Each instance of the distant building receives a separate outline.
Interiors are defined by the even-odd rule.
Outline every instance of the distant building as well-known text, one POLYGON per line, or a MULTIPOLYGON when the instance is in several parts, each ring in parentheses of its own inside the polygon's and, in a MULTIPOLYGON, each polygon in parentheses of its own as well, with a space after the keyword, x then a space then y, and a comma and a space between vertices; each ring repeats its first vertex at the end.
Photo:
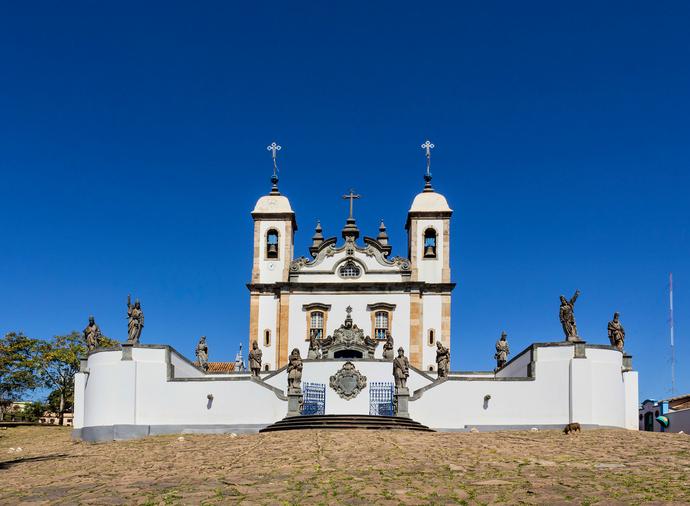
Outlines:
POLYGON ((652 399, 648 399, 642 402, 639 411, 639 430, 654 432, 681 432, 690 433, 690 394, 684 395, 657 401, 652 399), (658 421, 658 417, 664 417, 669 422, 667 427, 662 421, 658 421))
MULTIPOLYGON (((60 425, 60 418, 59 413, 45 412, 42 417, 39 418, 39 423, 47 425, 60 425)), ((63 414, 63 426, 73 426, 73 413, 67 412, 63 414)))

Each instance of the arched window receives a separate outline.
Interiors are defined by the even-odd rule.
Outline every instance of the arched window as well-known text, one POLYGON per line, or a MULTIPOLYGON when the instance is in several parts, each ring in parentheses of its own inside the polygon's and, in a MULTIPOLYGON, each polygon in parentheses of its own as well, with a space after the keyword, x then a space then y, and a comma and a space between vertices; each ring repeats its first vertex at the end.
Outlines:
POLYGON ((339 270, 339 275, 343 278, 355 278, 359 277, 361 273, 361 269, 352 261, 347 261, 339 270))
POLYGON ((270 367, 269 364, 266 364, 264 367, 264 371, 268 371, 270 370, 269 367, 270 367))
POLYGON ((654 420, 652 412, 646 412, 644 416, 644 430, 647 431, 653 432, 653 420, 654 420))
POLYGON ((432 228, 427 228, 424 233, 424 251, 423 258, 436 258, 437 254, 437 240, 436 231, 432 228))
POLYGON ((429 329, 428 332, 428 344, 429 346, 433 346, 435 343, 435 333, 434 329, 429 329))
POLYGON ((312 311, 310 317, 310 338, 313 336, 321 340, 324 336, 324 313, 321 311, 312 311))
POLYGON ((375 320, 374 335, 376 339, 385 340, 386 338, 386 334, 389 329, 389 315, 388 311, 377 311, 375 314, 375 320))
POLYGON ((431 365, 428 367, 428 371, 432 372, 434 371, 434 367, 435 366, 431 365))
POLYGON ((268 329, 267 328, 264 332, 264 346, 270 346, 271 344, 271 331, 268 329))
POLYGON ((278 230, 272 229, 267 232, 266 239, 266 258, 271 259, 277 259, 279 256, 279 239, 278 230))

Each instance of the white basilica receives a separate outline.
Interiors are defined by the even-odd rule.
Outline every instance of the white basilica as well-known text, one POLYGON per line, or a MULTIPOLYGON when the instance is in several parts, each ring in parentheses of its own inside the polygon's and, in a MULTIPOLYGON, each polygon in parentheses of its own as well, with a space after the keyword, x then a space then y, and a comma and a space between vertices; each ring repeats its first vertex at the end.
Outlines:
MULTIPOLYGON (((413 198, 407 217, 408 248, 405 256, 393 256, 383 222, 376 237, 361 237, 351 206, 357 196, 350 190, 350 212, 340 237, 325 238, 318 223, 307 256, 294 257, 294 234, 298 224, 288 198, 279 193, 275 171, 271 193, 259 198, 251 214, 254 222, 248 341, 253 354, 252 371, 235 371, 204 366, 165 344, 165 336, 142 335, 142 342, 127 341, 114 348, 93 348, 81 362, 81 371, 75 375, 74 437, 89 441, 121 440, 158 434, 244 432, 296 429, 352 427, 440 431, 557 429, 576 421, 584 428, 603 427, 638 429, 638 375, 632 368, 632 357, 606 342, 606 336, 562 336, 518 350, 491 371, 452 371, 438 365, 451 346, 450 323, 451 306, 450 239, 451 210, 444 196, 432 189, 427 140, 427 171, 424 189, 413 198)), ((278 146, 272 145, 274 160, 278 146)))
MULTIPOLYGON (((250 312, 249 341, 258 341, 263 350, 263 366, 266 371, 287 365, 289 352, 297 347, 306 358, 311 336, 320 340, 330 335, 342 324, 349 306, 353 320, 367 335, 384 342, 388 331, 393 337, 396 347, 401 346, 407 351, 411 365, 431 372, 436 368, 436 340, 450 348, 450 314, 452 288, 449 257, 451 210, 444 196, 434 191, 428 174, 424 190, 415 196, 407 216, 408 251, 406 257, 392 256, 385 225, 381 223, 377 236, 359 239, 360 233, 353 215, 352 201, 359 197, 352 192, 344 197, 350 199, 350 214, 339 237, 324 238, 319 223, 316 227, 308 257, 293 258, 296 218, 287 197, 280 194, 275 181, 272 191, 258 200, 252 214, 254 222, 253 264, 250 290, 250 312)), ((376 357, 381 358, 382 349, 377 349, 376 357)))

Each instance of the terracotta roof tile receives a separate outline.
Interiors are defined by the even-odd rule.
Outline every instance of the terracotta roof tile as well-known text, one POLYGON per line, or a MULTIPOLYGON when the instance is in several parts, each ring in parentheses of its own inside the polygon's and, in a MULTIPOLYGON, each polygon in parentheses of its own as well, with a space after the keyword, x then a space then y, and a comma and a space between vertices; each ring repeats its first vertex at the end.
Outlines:
MULTIPOLYGON (((235 362, 208 362, 208 368, 207 373, 227 373, 235 371, 235 362)), ((194 362, 195 367, 199 367, 199 362, 194 362)))

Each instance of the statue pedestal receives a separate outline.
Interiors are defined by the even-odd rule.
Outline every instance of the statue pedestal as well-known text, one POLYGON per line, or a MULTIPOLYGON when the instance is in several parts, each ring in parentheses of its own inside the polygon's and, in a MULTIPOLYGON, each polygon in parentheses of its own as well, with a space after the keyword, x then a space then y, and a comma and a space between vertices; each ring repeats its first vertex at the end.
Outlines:
POLYGON ((632 356, 628 354, 624 353, 623 356, 623 362, 622 360, 623 366, 623 372, 631 371, 633 370, 632 365, 632 356))
POLYGON ((586 358, 586 342, 580 339, 580 340, 572 342, 574 343, 574 358, 586 358))
POLYGON ((410 418, 408 407, 410 394, 409 389, 405 387, 406 388, 397 388, 395 392, 397 409, 396 410, 396 416, 410 418))
POLYGON ((301 409, 302 405, 303 395, 301 388, 289 388, 287 393, 288 399, 288 411, 286 416, 288 417, 301 416, 301 409))
POLYGON ((121 344, 122 353, 122 357, 121 360, 124 361, 129 361, 133 360, 132 353, 133 343, 127 342, 121 344))

